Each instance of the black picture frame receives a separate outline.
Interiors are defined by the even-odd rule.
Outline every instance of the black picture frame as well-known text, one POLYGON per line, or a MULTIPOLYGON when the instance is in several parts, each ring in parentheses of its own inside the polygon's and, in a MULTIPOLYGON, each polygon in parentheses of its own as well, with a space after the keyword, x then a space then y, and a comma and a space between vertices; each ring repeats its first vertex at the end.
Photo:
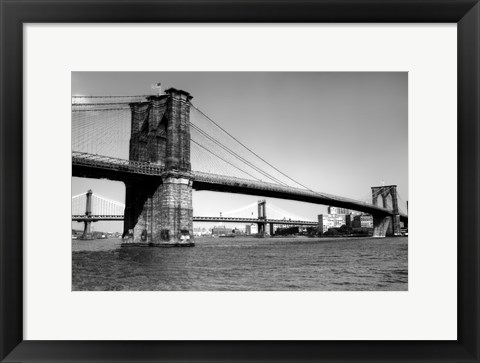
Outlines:
POLYGON ((270 0, 249 1, 245 0, 169 0, 111 1, 0 0, 1 21, 0 188, 0 359, 5 362, 110 361, 238 362, 271 361, 416 361, 479 362, 479 330, 479 234, 479 165, 480 9, 479 0, 367 0, 270 0), (234 22, 251 23, 255 22, 312 23, 322 22, 389 23, 457 23, 458 37, 458 327, 458 341, 108 341, 23 341, 23 76, 23 23, 106 23, 195 22, 234 22))

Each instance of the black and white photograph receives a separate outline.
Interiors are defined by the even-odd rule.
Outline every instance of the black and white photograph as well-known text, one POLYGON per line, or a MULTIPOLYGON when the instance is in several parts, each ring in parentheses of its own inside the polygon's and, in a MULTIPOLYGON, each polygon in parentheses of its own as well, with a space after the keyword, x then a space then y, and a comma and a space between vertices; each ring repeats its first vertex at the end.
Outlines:
POLYGON ((408 72, 72 72, 71 144, 72 152, 71 217, 72 291, 408 291, 408 72))
POLYGON ((180 1, 80 0, 64 2, 0 0, 3 18, 0 124, 0 238, 1 362, 107 361, 150 362, 409 362, 414 361, 479 362, 480 152, 480 0, 386 1, 180 1))

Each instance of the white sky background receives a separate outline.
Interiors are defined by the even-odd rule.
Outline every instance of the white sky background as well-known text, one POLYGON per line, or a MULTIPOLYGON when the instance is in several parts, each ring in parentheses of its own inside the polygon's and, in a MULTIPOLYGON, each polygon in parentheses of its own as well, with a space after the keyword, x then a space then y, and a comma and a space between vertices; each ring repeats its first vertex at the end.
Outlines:
MULTIPOLYGON (((280 170, 313 190, 358 199, 368 198, 371 192, 370 188, 384 181, 386 185, 396 184, 403 200, 408 201, 408 72, 155 72, 72 72, 72 95, 137 95, 154 93, 150 84, 161 82, 162 88, 173 87, 190 92, 194 98, 193 103, 231 134, 280 170)), ((255 202, 259 197, 201 191, 193 194, 194 216, 218 216, 220 211, 224 213, 255 202)), ((124 203, 125 189, 123 183, 104 180, 72 178, 72 196, 92 189, 94 193, 124 203)), ((307 219, 316 220, 318 214, 326 213, 326 206, 267 198, 267 202, 307 219)), ((95 230, 122 231, 122 222, 99 222, 94 225, 95 230)), ((72 223, 73 228, 81 229, 83 224, 72 223)))

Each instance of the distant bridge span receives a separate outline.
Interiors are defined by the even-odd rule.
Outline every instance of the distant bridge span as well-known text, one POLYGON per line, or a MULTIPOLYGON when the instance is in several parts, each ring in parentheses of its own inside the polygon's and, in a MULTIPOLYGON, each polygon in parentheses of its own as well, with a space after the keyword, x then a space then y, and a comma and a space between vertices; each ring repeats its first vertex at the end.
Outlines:
MULTIPOLYGON (((235 223, 272 223, 278 225, 294 225, 317 226, 318 222, 314 221, 310 221, 278 219, 270 219, 260 220, 257 218, 248 218, 226 217, 213 217, 193 216, 193 222, 212 222, 235 223)), ((86 215, 72 215, 72 221, 81 222, 115 221, 124 221, 124 215, 92 215, 88 216, 86 215)))
POLYGON ((124 219, 124 215, 72 215, 72 221, 79 222, 89 222, 108 221, 123 221, 124 219))

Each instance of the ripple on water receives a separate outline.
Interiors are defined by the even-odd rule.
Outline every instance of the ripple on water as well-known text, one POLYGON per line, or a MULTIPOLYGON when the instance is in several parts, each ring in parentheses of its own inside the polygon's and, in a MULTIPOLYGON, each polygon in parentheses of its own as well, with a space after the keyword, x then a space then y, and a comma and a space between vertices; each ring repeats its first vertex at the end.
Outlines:
POLYGON ((236 237, 219 239, 209 238, 197 239, 195 248, 120 248, 120 240, 72 241, 72 290, 111 291, 128 290, 159 291, 182 290, 207 291, 260 291, 285 290, 298 291, 307 290, 318 291, 341 290, 391 290, 408 291, 408 238, 386 238, 381 240, 368 238, 336 239, 293 238, 271 238, 261 239, 236 237))

